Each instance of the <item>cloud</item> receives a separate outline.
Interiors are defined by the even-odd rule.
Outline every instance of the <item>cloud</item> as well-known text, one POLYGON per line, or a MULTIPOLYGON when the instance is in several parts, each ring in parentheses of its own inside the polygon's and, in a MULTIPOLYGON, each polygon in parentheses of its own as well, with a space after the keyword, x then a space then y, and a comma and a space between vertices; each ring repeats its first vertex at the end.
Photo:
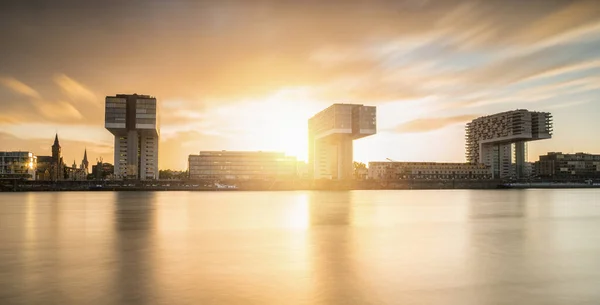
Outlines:
POLYGON ((544 17, 534 21, 529 27, 524 28, 521 32, 516 35, 515 40, 524 43, 534 43, 545 39, 553 41, 554 37, 561 37, 563 42, 569 38, 573 38, 573 36, 569 37, 568 34, 579 31, 587 26, 591 24, 599 24, 600 12, 597 1, 589 0, 591 1, 573 1, 561 8, 544 17))
POLYGON ((202 150, 216 150, 231 149, 231 142, 226 138, 220 136, 207 134, 196 131, 188 130, 173 133, 162 138, 159 147, 159 165, 161 169, 183 169, 187 168, 187 162, 189 154, 197 154, 202 150))
POLYGON ((40 114, 54 122, 67 122, 76 123, 84 117, 74 106, 67 102, 62 101, 50 102, 40 100, 38 101, 34 101, 34 104, 40 114))
POLYGON ((65 94, 75 101, 82 101, 94 103, 99 104, 97 96, 93 92, 83 85, 71 78, 63 74, 59 74, 54 77, 55 82, 62 90, 65 94))
POLYGON ((479 115, 457 115, 459 116, 445 117, 425 118, 421 118, 406 122, 395 127, 393 131, 397 133, 420 133, 433 131, 441 129, 455 124, 464 123, 479 117, 479 115))
POLYGON ((8 77, 9 78, 0 78, 0 83, 6 87, 17 93, 28 97, 35 98, 40 98, 40 94, 34 89, 27 85, 21 82, 16 79, 8 77))
MULTIPOLYGON (((113 151, 111 143, 107 143, 91 140, 76 140, 64 138, 59 132, 59 139, 64 160, 69 166, 74 158, 79 164, 83 157, 84 149, 87 149, 88 155, 88 159, 91 163, 95 162, 96 158, 103 156, 106 162, 112 162, 112 157, 113 151)), ((2 149, 6 151, 30 151, 39 156, 51 155, 51 149, 54 139, 53 135, 46 138, 41 138, 38 136, 26 139, 7 132, 0 132, 0 143, 2 143, 2 149)))
MULTIPOLYGON (((265 135, 246 131, 255 126, 264 126, 292 107, 306 108, 309 101, 324 107, 333 102, 356 102, 375 105, 400 101, 404 104, 427 102, 429 119, 413 120, 398 127, 406 133, 433 130, 452 124, 453 115, 475 112, 482 113, 526 102, 547 105, 547 99, 580 90, 594 90, 593 84, 569 81, 589 79, 599 60, 598 18, 593 1, 563 1, 529 0, 525 6, 521 1, 466 1, 450 0, 419 2, 388 0, 348 0, 343 3, 311 0, 303 1, 171 1, 167 4, 157 0, 117 2, 86 1, 76 5, 60 0, 53 2, 55 10, 39 9, 23 1, 0 8, 0 41, 11 41, 3 48, 0 65, 7 76, 33 75, 29 67, 42 77, 62 71, 52 79, 56 85, 41 86, 47 79, 31 81, 44 96, 43 103, 36 91, 21 90, 20 96, 0 97, 3 107, 0 122, 62 122, 102 126, 101 96, 133 92, 155 95, 164 106, 161 112, 165 154, 161 154, 161 167, 178 167, 190 148, 196 151, 213 142, 215 149, 230 147, 234 141, 218 135, 235 135, 241 141, 259 143, 265 135), (245 113, 259 110, 246 106, 280 91, 285 88, 304 88, 303 96, 290 102, 289 96, 280 96, 258 116, 245 113), (211 130, 213 134, 187 134, 188 130, 211 130), (194 139, 208 139, 205 143, 194 139)), ((405 120, 411 120, 422 114, 408 112, 405 120)))
POLYGON ((552 110, 557 109, 572 107, 584 104, 590 103, 592 101, 590 100, 584 100, 580 101, 576 101, 558 104, 546 107, 546 109, 552 110))

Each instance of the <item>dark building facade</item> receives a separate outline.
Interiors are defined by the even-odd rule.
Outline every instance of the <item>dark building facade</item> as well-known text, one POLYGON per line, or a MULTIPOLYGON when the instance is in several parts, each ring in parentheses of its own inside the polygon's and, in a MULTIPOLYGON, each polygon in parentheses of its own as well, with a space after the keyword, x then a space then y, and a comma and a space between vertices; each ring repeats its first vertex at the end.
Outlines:
POLYGON ((93 179, 98 180, 103 180, 107 179, 111 176, 112 176, 114 171, 114 167, 112 164, 99 161, 96 165, 92 165, 92 173, 93 179))
POLYGON ((572 179, 600 179, 600 155, 597 155, 585 153, 565 154, 558 152, 551 152, 546 155, 540 156, 539 161, 535 162, 535 173, 538 177, 556 179, 563 179, 567 180, 572 179))

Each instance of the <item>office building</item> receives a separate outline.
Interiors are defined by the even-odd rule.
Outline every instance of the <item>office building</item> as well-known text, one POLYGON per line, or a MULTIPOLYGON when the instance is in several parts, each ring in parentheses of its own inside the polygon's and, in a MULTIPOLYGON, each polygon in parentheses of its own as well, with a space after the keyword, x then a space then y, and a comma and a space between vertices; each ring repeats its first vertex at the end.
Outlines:
POLYGON ((136 179, 145 180, 158 178, 158 166, 159 124, 156 98, 146 95, 136 95, 119 94, 115 96, 107 96, 105 107, 105 128, 114 135, 114 176, 118 179, 136 179))
POLYGON ((26 152, 15 151, 11 152, 0 152, 0 179, 17 179, 36 180, 37 158, 32 152, 26 152))
POLYGON ((493 176, 497 178, 507 178, 514 176, 521 178, 525 176, 525 163, 527 158, 526 143, 530 141, 549 139, 552 135, 552 114, 543 112, 533 112, 521 109, 478 118, 467 124, 466 129, 466 157, 468 162, 473 164, 482 163, 491 167, 493 176))
POLYGON ((334 104, 310 118, 308 122, 309 174, 313 179, 353 179, 353 141, 357 139, 371 135, 376 134, 376 108, 372 106, 365 106, 357 104, 334 104))
POLYGON ((600 155, 589 154, 585 153, 565 154, 558 152, 551 152, 546 155, 539 156, 539 161, 535 162, 535 172, 538 177, 555 179, 560 180, 583 179, 600 179, 600 155))
POLYGON ((287 156, 281 152, 267 152, 235 151, 202 151, 197 155, 190 155, 188 161, 190 179, 213 180, 256 180, 290 179, 297 177, 297 161, 295 157, 287 156))
POLYGON ((368 171, 368 178, 378 180, 410 180, 414 179, 435 180, 441 179, 450 180, 480 180, 492 178, 491 168, 483 164, 457 163, 416 162, 394 162, 369 162, 368 171))

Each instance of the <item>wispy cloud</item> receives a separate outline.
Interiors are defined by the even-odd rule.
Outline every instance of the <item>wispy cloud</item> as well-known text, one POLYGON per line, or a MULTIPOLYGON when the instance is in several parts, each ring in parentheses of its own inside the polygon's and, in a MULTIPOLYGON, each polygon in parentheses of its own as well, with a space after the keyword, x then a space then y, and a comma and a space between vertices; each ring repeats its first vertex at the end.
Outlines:
POLYGON ((0 83, 4 85, 6 87, 17 93, 28 97, 35 98, 39 98, 41 97, 39 93, 34 89, 27 85, 21 82, 14 78, 6 77, 8 78, 0 78, 0 83))
POLYGON ((441 117, 421 118, 406 122, 399 125, 392 130, 397 133, 417 133, 428 132, 438 130, 453 125, 467 122, 479 116, 477 115, 456 115, 458 116, 445 117, 441 117))
POLYGON ((59 85, 63 92, 73 100, 76 101, 83 101, 93 103, 98 103, 97 97, 90 89, 71 78, 63 74, 59 74, 54 77, 54 80, 57 85, 59 85))
POLYGON ((592 101, 590 100, 583 100, 581 101, 576 101, 558 104, 546 107, 546 109, 550 109, 551 110, 565 108, 572 107, 584 104, 590 103, 592 101))
POLYGON ((64 101, 50 102, 40 100, 36 100, 34 104, 42 115, 49 119, 57 121, 79 120, 83 118, 82 114, 72 105, 69 103, 64 101))

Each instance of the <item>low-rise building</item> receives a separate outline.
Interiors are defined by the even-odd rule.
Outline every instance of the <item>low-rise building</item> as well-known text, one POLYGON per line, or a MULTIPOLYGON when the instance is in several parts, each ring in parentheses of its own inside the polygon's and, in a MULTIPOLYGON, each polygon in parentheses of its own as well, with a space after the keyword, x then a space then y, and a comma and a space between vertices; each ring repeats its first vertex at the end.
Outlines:
POLYGON ((379 180, 399 180, 422 179, 432 179, 465 180, 469 179, 473 180, 492 179, 492 172, 490 167, 483 164, 459 163, 414 162, 369 162, 368 171, 368 178, 379 180))
POLYGON ((202 151, 197 155, 190 155, 188 161, 190 179, 227 180, 255 180, 288 179, 297 177, 297 162, 296 157, 287 156, 281 152, 223 151, 202 151))
POLYGON ((586 153, 564 154, 560 152, 551 152, 546 155, 540 156, 539 161, 535 162, 535 171, 536 175, 543 178, 564 179, 600 179, 600 155, 590 154, 586 153))
POLYGON ((92 173, 93 179, 98 180, 102 180, 111 179, 113 176, 114 169, 114 165, 109 163, 103 163, 102 161, 98 161, 96 165, 92 165, 92 173))
POLYGON ((0 179, 21 179, 34 180, 36 179, 37 161, 37 157, 31 152, 12 151, 14 152, 0 152, 0 179))

